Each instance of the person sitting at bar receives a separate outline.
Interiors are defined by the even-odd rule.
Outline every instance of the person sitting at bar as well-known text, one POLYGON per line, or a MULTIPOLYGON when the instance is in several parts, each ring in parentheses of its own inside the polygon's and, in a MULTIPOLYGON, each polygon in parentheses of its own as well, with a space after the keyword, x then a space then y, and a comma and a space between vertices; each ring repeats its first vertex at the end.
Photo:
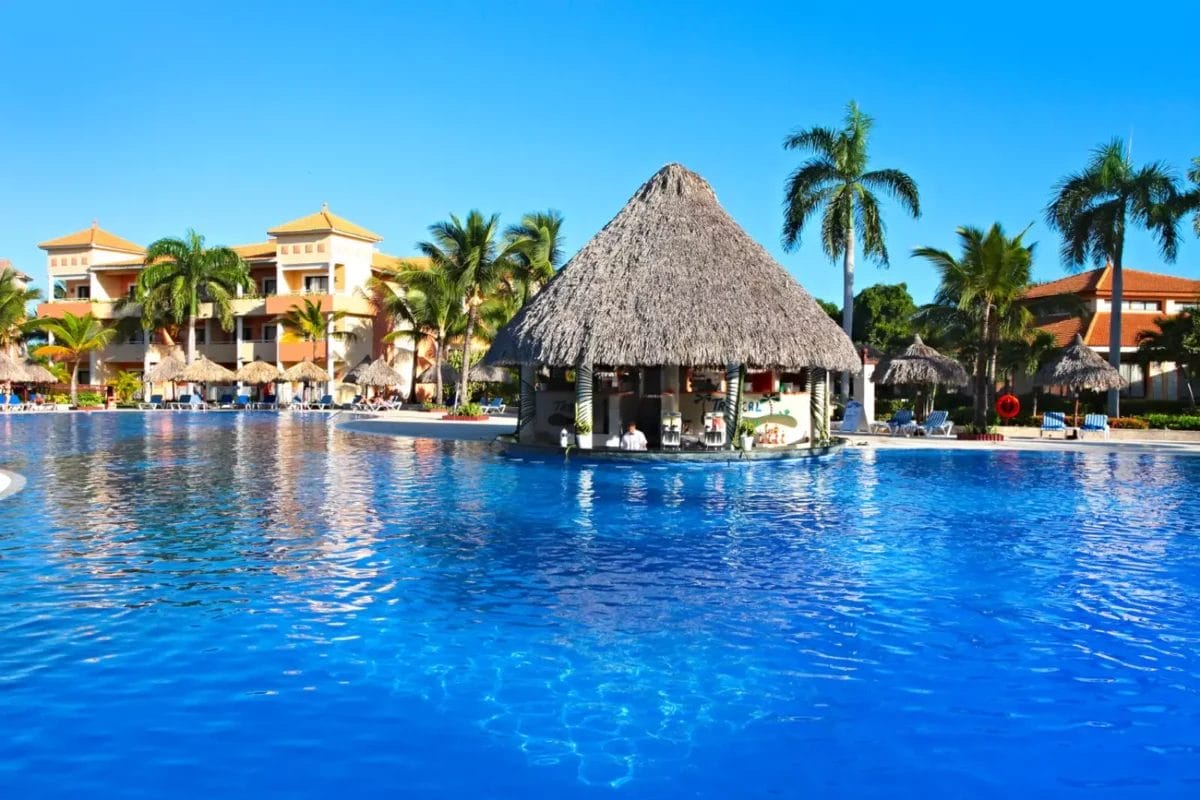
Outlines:
POLYGON ((637 427, 635 422, 631 421, 626 424, 626 432, 621 436, 620 445, 620 449, 632 451, 643 451, 647 450, 647 440, 645 436, 637 427))

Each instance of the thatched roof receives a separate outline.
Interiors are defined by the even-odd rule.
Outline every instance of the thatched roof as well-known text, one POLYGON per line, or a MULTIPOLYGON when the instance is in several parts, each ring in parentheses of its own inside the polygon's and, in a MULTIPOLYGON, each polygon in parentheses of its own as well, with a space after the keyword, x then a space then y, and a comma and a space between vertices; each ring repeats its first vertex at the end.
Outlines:
POLYGON ((168 356, 144 373, 144 381, 151 383, 175 382, 180 379, 180 375, 185 367, 184 362, 174 356, 168 356))
POLYGON ((281 373, 275 365, 258 358, 238 368, 235 376, 236 380, 255 385, 272 383, 281 379, 281 373))
POLYGON ((799 368, 809 366, 838 370, 858 370, 861 361, 852 342, 784 268, 742 230, 718 202, 713 190, 699 175, 673 163, 652 176, 631 199, 500 332, 484 360, 488 364, 539 363, 557 367, 585 363, 632 366, 745 364, 799 368))
POLYGON ((23 364, 26 374, 26 382, 37 384, 50 384, 58 382, 58 378, 50 370, 38 363, 28 361, 23 364))
POLYGON ((400 385, 404 380, 401 375, 388 365, 383 358, 378 358, 368 366, 359 371, 357 378, 357 384, 364 386, 388 387, 400 385))
POLYGON ((179 380, 188 382, 205 383, 232 382, 236 380, 236 376, 234 372, 200 354, 193 363, 186 366, 179 374, 179 380))
POLYGON ((919 335, 915 335, 912 343, 902 354, 884 361, 874 374, 873 380, 878 383, 889 385, 930 385, 961 386, 967 384, 969 380, 966 370, 958 361, 943 355, 933 348, 925 345, 919 335))
POLYGON ((359 363, 346 373, 343 378, 343 382, 357 385, 360 373, 371 364, 371 360, 369 356, 364 356, 359 363))
POLYGON ((1084 344, 1081 335, 1076 334, 1073 343, 1062 350, 1056 358, 1039 369, 1034 378, 1034 384, 1042 387, 1061 386, 1075 391, 1086 390, 1106 390, 1123 388, 1128 385, 1128 381, 1096 352, 1084 344))
POLYGON ((29 380, 28 375, 23 363, 12 358, 5 354, 0 353, 0 382, 24 382, 29 380))
POLYGON ((510 380, 509 371, 501 367, 478 363, 472 365, 470 369, 470 381, 476 382, 493 383, 503 383, 510 380))
POLYGON ((326 370, 315 365, 312 361, 305 359, 286 370, 283 374, 283 379, 289 382, 321 382, 329 380, 326 370))
MULTIPOLYGON (((448 363, 443 362, 441 365, 441 374, 443 383, 454 383, 458 381, 460 377, 458 370, 448 363)), ((435 383, 437 380, 437 371, 432 364, 418 375, 418 383, 435 383)))

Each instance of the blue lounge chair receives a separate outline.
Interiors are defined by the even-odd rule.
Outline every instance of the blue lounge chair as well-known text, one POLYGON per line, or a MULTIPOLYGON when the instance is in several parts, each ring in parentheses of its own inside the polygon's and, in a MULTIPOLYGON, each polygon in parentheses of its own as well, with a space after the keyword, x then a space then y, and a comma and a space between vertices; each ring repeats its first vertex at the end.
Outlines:
POLYGON ((152 410, 156 409, 161 410, 163 407, 163 396, 160 394, 156 394, 151 396, 148 401, 139 402, 138 407, 143 410, 152 410))
POLYGON ((232 407, 237 410, 245 410, 250 408, 251 404, 250 397, 247 395, 239 395, 234 402, 232 407))
POLYGON ((481 406, 485 414, 489 413, 502 414, 506 411, 506 404, 503 403, 501 398, 497 397, 490 400, 481 406))
POLYGON ((322 396, 320 400, 309 405, 310 409, 327 410, 332 409, 334 404, 332 395, 327 394, 327 395, 322 396))
POLYGON ((1042 424, 1039 435, 1041 437, 1048 433, 1060 432, 1066 439, 1067 428, 1064 412, 1044 412, 1043 417, 1042 424))
POLYGON ((892 435, 900 433, 907 433, 913 425, 913 411, 908 409, 899 409, 894 413, 892 418, 886 422, 877 422, 872 425, 872 431, 884 432, 885 430, 892 435))
POLYGON ((1105 440, 1109 439, 1110 428, 1109 428, 1107 415, 1101 414, 1086 414, 1083 423, 1080 427, 1080 432, 1097 432, 1102 433, 1105 440))
POLYGON ((221 408, 229 408, 233 407, 234 399, 232 394, 225 394, 220 397, 217 405, 221 408))
POLYGON ((192 395, 188 394, 182 394, 175 400, 167 403, 166 408, 174 410, 181 410, 185 408, 190 407, 192 395))
POLYGON ((857 401, 851 400, 846 405, 844 410, 839 432, 846 433, 852 433, 857 432, 865 426, 864 411, 862 404, 857 401))
POLYGON ((926 436, 937 436, 950 437, 953 427, 953 423, 949 420, 947 411, 941 410, 934 410, 927 417, 923 423, 913 429, 913 433, 921 433, 926 436))
POLYGON ((10 412, 17 411, 22 411, 26 410, 25 403, 20 399, 18 395, 14 393, 9 395, 6 402, 4 404, 4 411, 10 412))
POLYGON ((195 411, 202 411, 208 409, 208 403, 199 395, 191 395, 187 409, 195 411))

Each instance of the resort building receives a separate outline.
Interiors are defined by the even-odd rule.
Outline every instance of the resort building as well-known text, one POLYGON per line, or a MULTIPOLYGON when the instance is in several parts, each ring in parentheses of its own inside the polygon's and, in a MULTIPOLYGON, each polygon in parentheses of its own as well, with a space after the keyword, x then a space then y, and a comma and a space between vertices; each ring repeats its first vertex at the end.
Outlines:
MULTIPOLYGON (((1186 397, 1186 388, 1174 363, 1146 363, 1138 357, 1138 339, 1143 332, 1158 332, 1156 320, 1175 315, 1200 304, 1200 280, 1124 268, 1123 272, 1123 292, 1121 312, 1121 373, 1130 383, 1122 392, 1123 396, 1161 400, 1176 400, 1186 397)), ((1025 295, 1026 301, 1038 301, 1064 295, 1076 295, 1083 309, 1083 314, 1065 313, 1039 318, 1039 327, 1053 334, 1058 347, 1067 347, 1078 333, 1089 347, 1107 358, 1112 346, 1109 339, 1112 308, 1112 264, 1104 267, 1033 286, 1025 295)))
MULTIPOLYGON (((223 331, 209 304, 203 304, 196 328, 197 353, 232 370, 257 358, 284 369, 306 359, 326 368, 331 385, 362 359, 375 357, 394 347, 400 364, 412 359, 412 343, 383 344, 390 322, 378 315, 370 300, 367 285, 372 273, 397 265, 401 259, 379 252, 380 235, 336 215, 324 206, 318 212, 271 227, 265 241, 232 247, 248 264, 253 287, 233 300, 234 330, 223 331), (347 312, 329 330, 354 334, 350 337, 327 336, 324 341, 304 342, 281 329, 279 318, 306 300, 318 302, 324 312, 347 312)), ((106 231, 95 222, 88 228, 43 242, 38 246, 46 251, 48 282, 54 298, 38 306, 39 316, 91 313, 103 321, 139 315, 138 305, 117 306, 120 300, 131 297, 145 260, 145 247, 106 231)), ((186 338, 181 332, 174 341, 163 331, 149 336, 139 329, 130 331, 81 367, 80 384, 100 384, 122 369, 141 374, 181 347, 186 338)))

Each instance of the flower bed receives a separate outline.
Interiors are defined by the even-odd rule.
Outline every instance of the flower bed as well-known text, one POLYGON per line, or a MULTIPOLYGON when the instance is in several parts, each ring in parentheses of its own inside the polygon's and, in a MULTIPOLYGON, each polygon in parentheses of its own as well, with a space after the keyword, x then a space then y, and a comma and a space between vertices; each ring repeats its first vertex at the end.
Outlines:
POLYGON ((957 440, 968 441, 1000 442, 1005 440, 1004 434, 994 433, 983 433, 961 432, 957 434, 957 440))
POLYGON ((482 421, 486 421, 491 418, 486 414, 476 415, 450 414, 445 414, 440 418, 444 421, 469 421, 473 422, 482 421))

